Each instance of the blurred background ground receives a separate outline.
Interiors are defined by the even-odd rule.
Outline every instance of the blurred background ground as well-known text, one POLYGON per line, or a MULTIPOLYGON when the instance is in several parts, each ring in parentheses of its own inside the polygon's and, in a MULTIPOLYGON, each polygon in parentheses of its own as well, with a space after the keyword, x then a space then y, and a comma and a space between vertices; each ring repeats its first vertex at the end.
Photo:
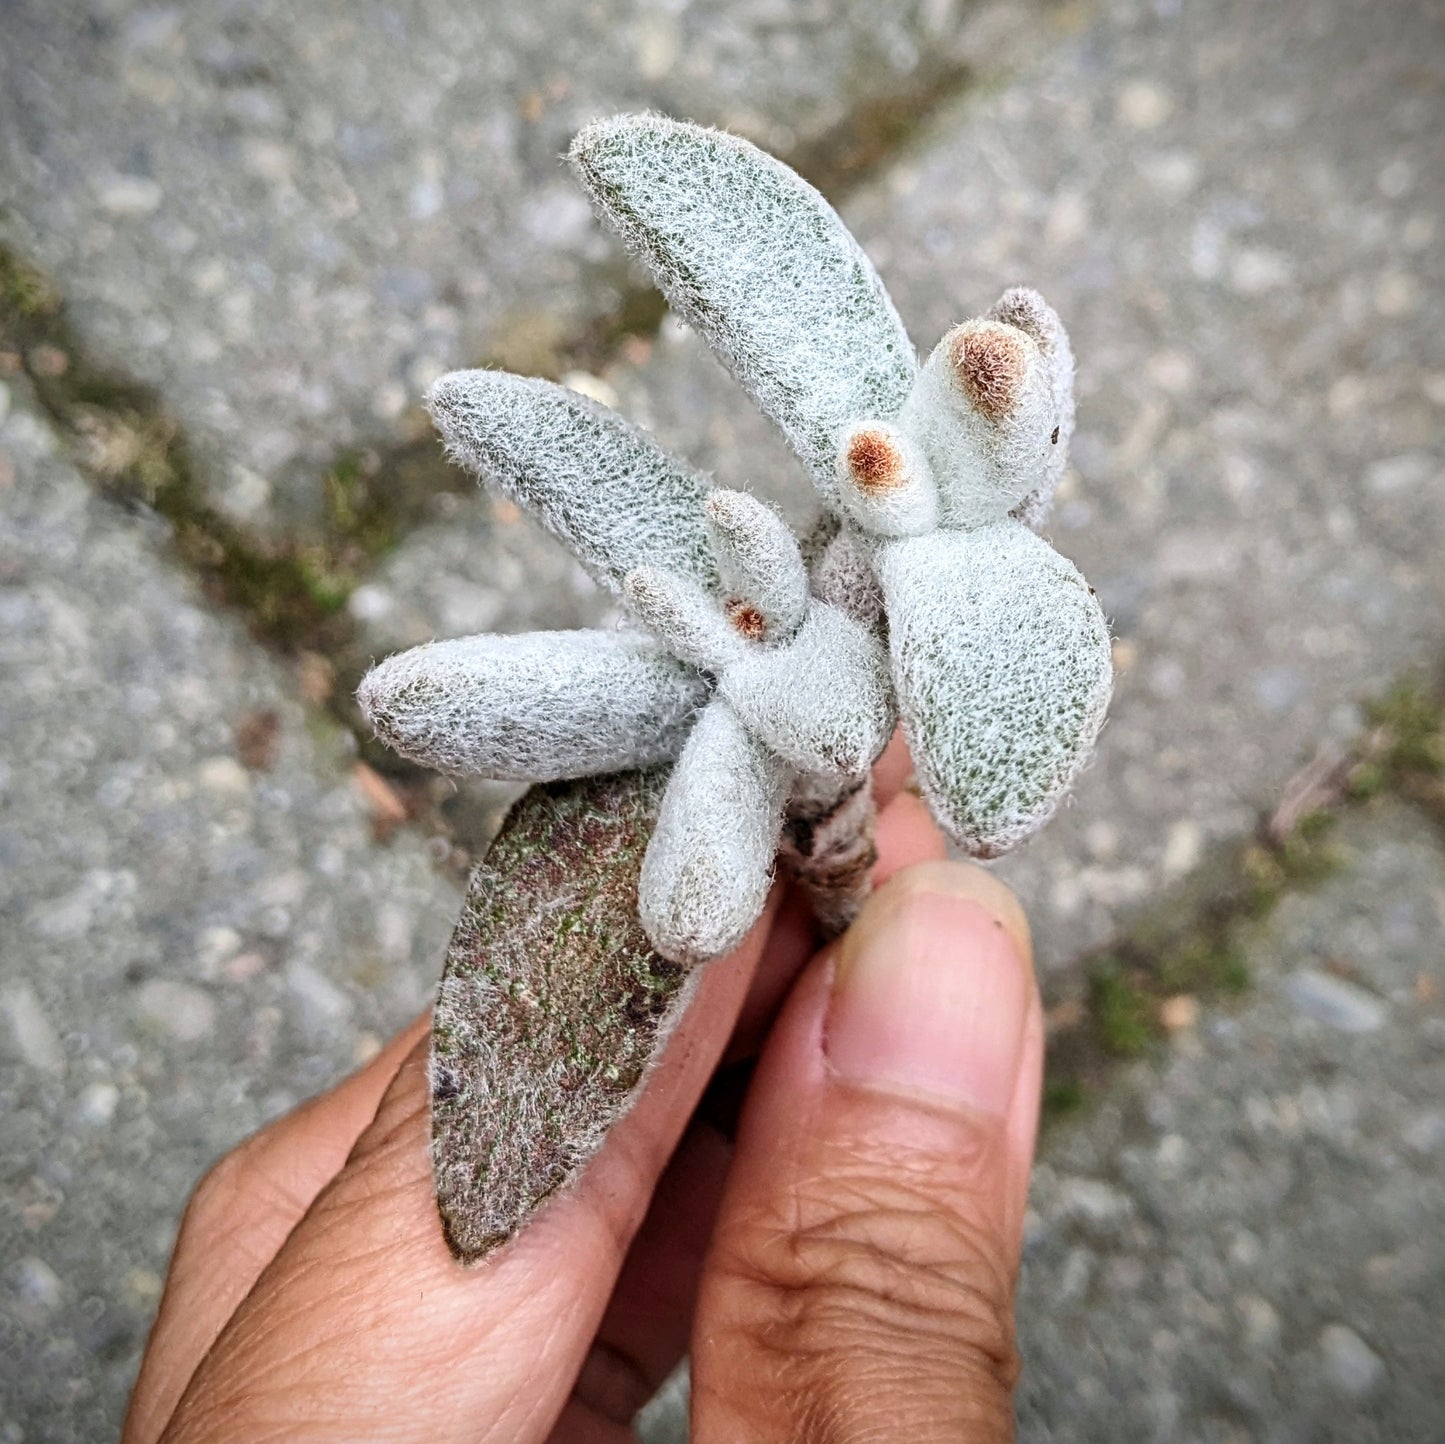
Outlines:
MULTIPOLYGON (((427 997, 468 863, 497 821, 504 792, 439 784, 374 751, 346 699, 367 658, 433 635, 588 622, 601 603, 561 551, 443 465, 416 412, 425 383, 452 365, 494 363, 562 378, 612 402, 718 476, 797 506, 803 484, 781 447, 590 218, 557 155, 594 114, 644 105, 741 130, 824 184, 881 268, 921 346, 1017 280, 1039 284, 1067 320, 1080 361, 1080 434, 1051 536, 1094 582, 1114 623, 1120 689, 1097 761, 1065 816, 1003 870, 1031 909, 1050 998, 1055 1064, 1020 1305, 1024 1440, 1437 1440, 1445 1435, 1445 1050, 1441 721, 1432 680, 1445 649, 1441 256, 1445 21, 1426 0, 1025 3, 586 3, 136 4, 129 0, 17 0, 0 14, 0 676, 0 1441, 98 1439, 115 1432, 183 1196, 213 1156, 368 1053, 427 997)), ((676 1408, 663 1401, 650 1437, 676 1437, 676 1408)))

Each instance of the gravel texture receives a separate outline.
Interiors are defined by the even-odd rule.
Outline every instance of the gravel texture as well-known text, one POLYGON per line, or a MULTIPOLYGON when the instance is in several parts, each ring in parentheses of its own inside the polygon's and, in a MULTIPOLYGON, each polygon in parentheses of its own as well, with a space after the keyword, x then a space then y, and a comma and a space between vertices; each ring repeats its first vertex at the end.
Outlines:
POLYGON ((0 1224, 0 1441, 74 1441, 113 1438, 156 1300, 180 1207, 205 1166, 245 1134, 333 1081, 427 1003, 459 899, 416 834, 401 833, 385 848, 374 843, 369 804, 350 778, 349 739, 302 710, 290 679, 228 620, 216 617, 165 559, 159 526, 103 502, 72 468, 14 380, 0 392, 0 677, 0 1224))
POLYGON ((1177 1032, 1165 1059, 1135 1068, 1088 1117, 1047 1137, 1033 1192, 1019 1310, 1025 1373, 1020 1397, 1021 1439, 1036 1444, 1127 1440, 1214 1444, 1253 1440, 1277 1444, 1435 1444, 1445 1433, 1445 1256, 1445 954, 1445 853, 1438 833, 1415 813, 1389 806, 1348 822, 1342 837, 1347 870, 1314 894, 1291 896, 1246 945, 1257 987, 1238 1013, 1205 1008, 1196 1027, 1177 1032))
MULTIPOLYGON (((558 161, 575 131, 601 113, 651 107, 741 129, 772 146, 794 152, 872 107, 908 94, 974 59, 993 71, 1046 6, 921 0, 881 7, 868 0, 700 0, 696 3, 468 0, 223 0, 153 5, 127 0, 15 0, 0 23, 0 160, 9 181, 0 237, 55 274, 83 337, 105 362, 157 385, 196 443, 215 499, 261 526, 289 527, 315 519, 325 464, 348 445, 407 433, 419 393, 443 369, 489 357, 521 369, 548 369, 575 337, 618 306, 629 276, 558 161)), ((866 152, 870 126, 852 143, 866 152)))

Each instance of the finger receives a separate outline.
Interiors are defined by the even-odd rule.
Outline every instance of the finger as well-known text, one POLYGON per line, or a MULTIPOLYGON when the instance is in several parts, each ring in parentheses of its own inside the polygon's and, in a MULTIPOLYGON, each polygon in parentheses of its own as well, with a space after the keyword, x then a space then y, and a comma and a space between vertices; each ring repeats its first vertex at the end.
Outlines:
POLYGON ((408 1052, 429 1026, 425 1014, 395 1036, 374 1058, 344 1081, 251 1136, 213 1166, 198 1185, 184 1212, 164 1291, 128 1411, 122 1444, 143 1444, 158 1437, 194 1370, 229 1318, 319 1192, 340 1169, 408 1052))
POLYGON ((919 797, 907 792, 900 792, 881 810, 877 820, 875 837, 879 856, 873 871, 873 885, 879 888, 897 872, 918 863, 944 860, 947 856, 947 845, 927 806, 919 797))
POLYGON ((166 1441, 252 1438, 471 1440, 484 1437, 523 1441, 545 1438, 566 1402, 656 1181, 715 1065, 743 1000, 770 919, 766 917, 740 950, 704 968, 693 1000, 631 1114, 617 1125, 575 1186, 557 1197, 512 1243, 472 1269, 457 1264, 446 1248, 437 1219, 427 1145, 429 1105, 425 1044, 413 1049, 339 1176, 324 1189, 228 1324, 191 1382, 165 1435, 166 1441))
MULTIPOLYGON (((603 1422, 628 1419, 657 1392, 686 1350, 701 1271, 732 1153, 732 1143, 710 1124, 694 1120, 659 1183, 651 1207, 632 1247, 578 1378, 578 1384, 551 1437, 551 1444, 599 1444, 603 1422)), ((636 1444, 630 1427, 617 1425, 617 1440, 636 1444)))
POLYGON ((897 728, 882 754, 874 764, 872 778, 875 799, 880 809, 885 807, 905 789, 913 775, 914 767, 902 729, 897 728))
POLYGON ((1012 1438, 1011 1388, 1017 1371, 1011 1304, 1018 1252, 1017 1216, 1030 1168, 1031 1130, 1017 1114, 1037 1107, 1036 1056, 1029 1041, 1035 998, 1026 924, 1012 896, 979 868, 935 861, 899 873, 872 898, 842 944, 805 972, 772 1033, 754 1079, 701 1288, 693 1347, 694 1437, 702 1444, 817 1437, 986 1441, 1012 1438))

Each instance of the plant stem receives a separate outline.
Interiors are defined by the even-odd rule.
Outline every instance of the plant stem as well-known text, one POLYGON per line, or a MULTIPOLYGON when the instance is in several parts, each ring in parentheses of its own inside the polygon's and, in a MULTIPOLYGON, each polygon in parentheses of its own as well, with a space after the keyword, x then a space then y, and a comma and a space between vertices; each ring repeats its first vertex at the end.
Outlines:
POLYGON ((825 939, 838 936, 851 924, 871 889, 871 870, 877 858, 874 836, 876 813, 870 778, 840 780, 805 774, 796 781, 786 814, 781 852, 810 903, 825 939))

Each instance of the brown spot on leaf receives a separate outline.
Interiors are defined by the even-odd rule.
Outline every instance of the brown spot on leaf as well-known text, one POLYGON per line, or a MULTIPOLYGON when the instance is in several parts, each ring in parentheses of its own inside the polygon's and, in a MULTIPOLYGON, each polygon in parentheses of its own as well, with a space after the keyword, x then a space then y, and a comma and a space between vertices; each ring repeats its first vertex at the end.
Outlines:
POLYGON ((749 641, 761 641, 766 633, 765 617, 755 605, 740 598, 732 598, 725 604, 724 611, 729 622, 742 637, 749 641))
POLYGON ((874 494, 895 488, 905 481, 903 459, 896 445, 886 433, 878 429, 858 431, 848 446, 847 463, 852 479, 865 494, 874 494))
POLYGON ((950 343, 949 362, 955 378, 963 391, 983 415, 995 423, 1005 420, 1016 407, 1026 375, 1027 355, 1025 337, 1013 327, 995 323, 959 329, 950 343))

